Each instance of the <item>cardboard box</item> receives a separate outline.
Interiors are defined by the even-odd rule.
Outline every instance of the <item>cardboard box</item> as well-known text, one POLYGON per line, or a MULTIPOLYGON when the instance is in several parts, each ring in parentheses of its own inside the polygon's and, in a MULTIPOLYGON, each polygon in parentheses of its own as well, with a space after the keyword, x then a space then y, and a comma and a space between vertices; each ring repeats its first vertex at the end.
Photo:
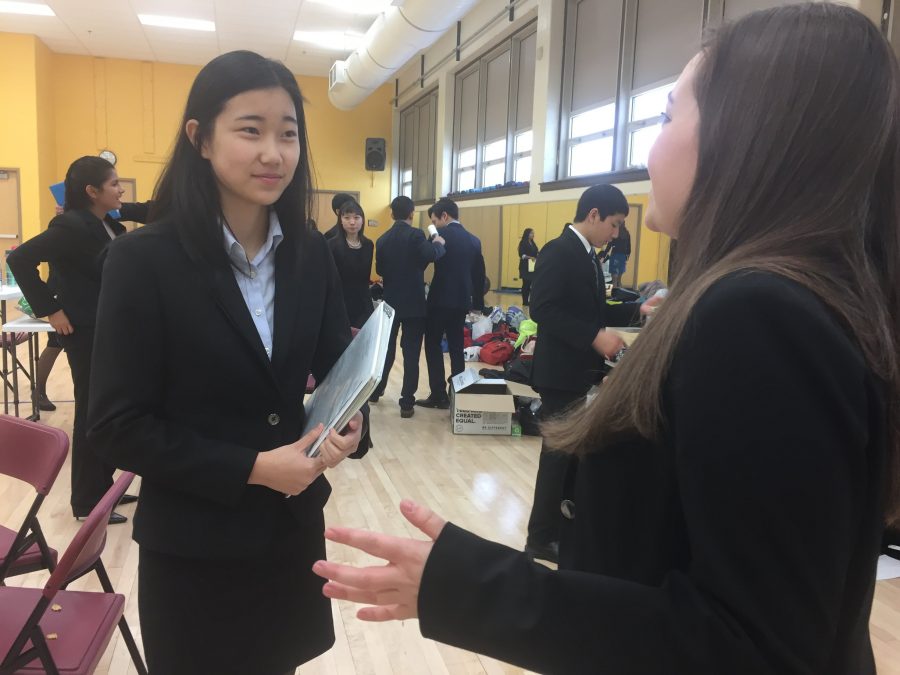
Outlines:
POLYGON ((451 429, 454 434, 467 435, 512 435, 512 418, 516 410, 514 396, 538 397, 539 395, 528 386, 499 379, 482 379, 475 370, 468 369, 452 378, 451 397, 451 429))

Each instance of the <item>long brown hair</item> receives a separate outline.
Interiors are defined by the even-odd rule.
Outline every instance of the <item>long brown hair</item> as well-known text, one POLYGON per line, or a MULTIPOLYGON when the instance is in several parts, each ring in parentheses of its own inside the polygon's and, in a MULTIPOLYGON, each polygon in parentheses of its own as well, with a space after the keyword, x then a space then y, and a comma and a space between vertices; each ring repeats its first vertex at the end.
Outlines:
POLYGON ((897 516, 900 465, 900 305, 898 301, 900 252, 898 200, 900 97, 897 62, 887 42, 871 22, 856 10, 828 3, 809 3, 756 12, 720 29, 703 50, 694 86, 700 114, 698 164, 693 187, 680 219, 677 273, 666 301, 592 403, 544 427, 550 446, 581 454, 594 451, 619 438, 638 436, 659 441, 665 426, 661 395, 672 357, 692 307, 711 285, 725 276, 745 269, 771 272, 801 283, 826 303, 858 343, 869 368, 887 383, 889 436, 889 517, 897 516))

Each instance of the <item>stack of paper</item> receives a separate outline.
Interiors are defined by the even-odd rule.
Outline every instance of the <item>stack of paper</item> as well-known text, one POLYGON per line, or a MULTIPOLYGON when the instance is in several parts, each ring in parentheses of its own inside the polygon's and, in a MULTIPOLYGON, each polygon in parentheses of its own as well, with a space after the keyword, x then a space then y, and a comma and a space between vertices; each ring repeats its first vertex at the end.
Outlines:
POLYGON ((331 429, 341 430, 366 402, 381 381, 395 311, 388 304, 381 302, 322 382, 318 384, 312 395, 305 401, 306 422, 303 434, 307 433, 320 423, 324 425, 324 431, 306 453, 311 457, 317 456, 321 444, 331 429))

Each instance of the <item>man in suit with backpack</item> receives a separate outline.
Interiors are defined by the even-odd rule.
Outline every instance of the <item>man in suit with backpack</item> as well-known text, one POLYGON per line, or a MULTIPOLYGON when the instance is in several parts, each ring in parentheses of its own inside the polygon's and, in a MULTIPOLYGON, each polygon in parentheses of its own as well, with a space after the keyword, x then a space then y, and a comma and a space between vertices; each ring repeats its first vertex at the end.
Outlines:
POLYGON ((429 210, 429 215, 439 234, 446 242, 447 254, 435 263, 435 271, 429 294, 425 338, 425 353, 429 376, 430 394, 428 398, 417 400, 416 405, 430 408, 449 409, 441 339, 446 335, 451 365, 451 377, 464 370, 463 332, 466 315, 471 308, 482 310, 484 305, 485 268, 480 239, 465 230, 459 219, 458 206, 448 198, 441 198, 429 210))
MULTIPOLYGON (((539 325, 532 369, 532 386, 541 395, 543 419, 556 415, 584 398, 590 387, 601 380, 605 358, 612 358, 624 345, 620 337, 606 330, 606 326, 625 326, 638 319, 638 305, 607 306, 605 280, 595 249, 603 247, 614 237, 629 211, 627 200, 621 191, 611 185, 597 185, 586 190, 579 200, 573 224, 567 226, 559 237, 547 243, 538 256, 533 281, 531 300, 531 317, 539 325)), ((562 517, 561 508, 563 488, 569 457, 555 452, 544 444, 541 453, 525 551, 534 557, 556 562, 562 517)))
POLYGON ((445 254, 444 239, 437 235, 429 241, 420 229, 412 227, 415 205, 409 197, 399 196, 391 202, 391 211, 395 222, 391 228, 376 241, 376 273, 383 278, 384 286, 384 301, 396 311, 389 342, 382 381, 370 401, 377 402, 384 392, 395 357, 398 332, 402 326, 401 348, 403 356, 404 370, 403 381, 399 403, 402 418, 412 417, 414 413, 415 397, 419 376, 419 357, 425 332, 426 300, 424 289, 424 271, 429 264, 441 258, 445 254))

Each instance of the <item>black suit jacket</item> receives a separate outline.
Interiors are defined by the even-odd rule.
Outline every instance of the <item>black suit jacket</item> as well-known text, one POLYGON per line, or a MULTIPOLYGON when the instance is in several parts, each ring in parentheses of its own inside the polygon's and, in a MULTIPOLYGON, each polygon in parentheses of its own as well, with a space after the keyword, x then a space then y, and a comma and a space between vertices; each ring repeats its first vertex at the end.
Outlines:
POLYGON ((376 241, 376 272, 384 280, 384 300, 395 310, 397 319, 419 317, 426 317, 426 298, 424 290, 424 271, 428 265, 445 254, 445 249, 442 244, 429 241, 421 230, 413 227, 405 221, 395 221, 392 227, 376 241))
MULTIPOLYGON (((11 252, 7 261, 25 297, 37 317, 44 317, 63 309, 73 326, 89 327, 94 325, 98 300, 103 256, 111 240, 101 220, 88 211, 71 210, 53 218, 45 231, 26 241, 11 252), (39 277, 38 266, 44 262, 49 263, 50 274, 46 283, 39 277)), ((125 227, 110 217, 105 220, 117 236, 125 232, 125 227)))
POLYGON ((569 227, 561 236, 547 243, 538 256, 531 291, 531 318, 538 323, 538 333, 532 369, 532 382, 535 389, 549 388, 585 394, 590 386, 599 380, 604 369, 604 359, 592 349, 591 344, 599 330, 608 326, 627 326, 637 320, 639 308, 636 304, 607 305, 605 286, 602 277, 598 288, 596 269, 581 240, 569 227))
MULTIPOLYGON (((89 436, 96 451, 112 464, 143 476, 141 497, 134 520, 134 539, 152 550, 187 557, 242 557, 264 552, 274 539, 292 531, 321 545, 322 528, 304 529, 308 514, 323 508, 331 489, 323 476, 298 496, 290 499, 265 487, 246 485, 257 454, 299 439, 305 419, 303 404, 308 374, 322 381, 351 339, 335 265, 321 234, 285 236, 275 253, 275 311, 272 360, 268 359, 230 266, 206 272, 188 258, 181 244, 174 224, 153 223, 115 242, 107 258, 97 320, 89 415, 89 436)), ((363 438, 359 453, 368 448, 368 438, 363 438)))
POLYGON ((560 573, 530 562, 523 553, 481 539, 449 524, 436 542, 426 564, 418 602, 422 635, 545 673, 792 675, 867 675, 875 672, 868 628, 882 528, 881 505, 886 467, 886 408, 882 389, 857 347, 818 298, 792 282, 769 274, 733 276, 714 285, 693 309, 676 350, 664 389, 663 408, 668 427, 659 444, 643 440, 620 442, 587 455, 578 465, 571 519, 563 534, 560 573))
POLYGON ((453 222, 437 230, 446 243, 446 254, 435 262, 435 270, 428 297, 428 307, 459 310, 482 309, 484 304, 485 267, 480 239, 465 230, 459 222, 453 222))

